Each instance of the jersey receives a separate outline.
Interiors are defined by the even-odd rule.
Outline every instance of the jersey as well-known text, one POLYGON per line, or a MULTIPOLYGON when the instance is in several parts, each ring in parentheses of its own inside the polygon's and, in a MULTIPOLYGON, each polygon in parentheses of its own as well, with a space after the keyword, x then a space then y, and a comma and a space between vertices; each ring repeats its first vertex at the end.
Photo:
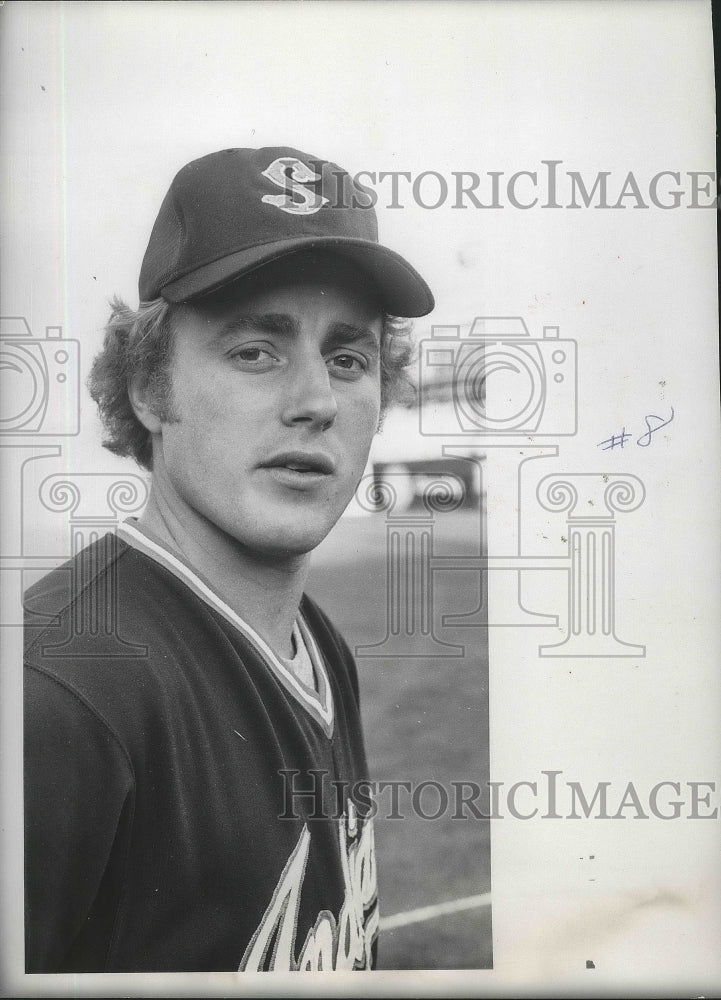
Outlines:
POLYGON ((354 794, 366 775, 355 666, 347 644, 312 600, 304 595, 296 622, 312 663, 314 685, 304 684, 190 566, 138 527, 128 524, 100 539, 32 587, 26 595, 25 728, 26 966, 27 972, 299 970, 372 968, 378 924, 376 865, 369 801, 354 794))

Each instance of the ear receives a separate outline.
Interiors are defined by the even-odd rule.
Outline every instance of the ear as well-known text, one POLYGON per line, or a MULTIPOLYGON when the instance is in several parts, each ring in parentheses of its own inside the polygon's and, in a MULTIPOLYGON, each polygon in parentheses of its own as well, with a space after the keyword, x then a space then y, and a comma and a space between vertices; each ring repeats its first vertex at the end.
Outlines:
POLYGON ((148 396, 147 382, 137 375, 131 379, 128 388, 128 395, 134 412, 137 418, 151 434, 159 434, 162 430, 162 422, 152 407, 152 403, 148 396))

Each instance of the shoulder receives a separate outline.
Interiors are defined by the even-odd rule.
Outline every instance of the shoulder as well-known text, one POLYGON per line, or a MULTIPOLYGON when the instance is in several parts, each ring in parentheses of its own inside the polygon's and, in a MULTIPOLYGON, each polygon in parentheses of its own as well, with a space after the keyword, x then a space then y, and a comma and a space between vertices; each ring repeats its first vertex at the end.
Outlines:
POLYGON ((139 645, 147 645, 149 635, 155 644, 161 644, 192 619, 193 610, 200 611, 200 604, 193 594, 160 565, 112 533, 108 533, 44 577, 26 591, 24 598, 25 656, 31 660, 56 650, 66 659, 72 656, 116 657, 126 651, 132 659, 139 645))
POLYGON ((111 533, 86 548, 30 588, 25 595, 25 653, 26 683, 35 694, 25 709, 34 717, 53 711, 59 701, 78 718, 96 717, 103 720, 113 731, 138 734, 177 699, 183 680, 195 676, 212 649, 222 640, 216 623, 202 603, 164 568, 111 533))
MULTIPOLYGON (((83 629, 93 633, 103 616, 107 617, 130 603, 142 607, 147 594, 158 587, 158 576, 150 561, 113 533, 109 532, 81 550, 73 557, 43 577, 25 591, 24 603, 25 647, 27 651, 41 636, 45 638, 51 632, 56 634, 62 622, 71 616, 75 619, 76 631, 83 629)), ((98 639, 104 630, 98 629, 98 639)))
POLYGON ((24 604, 26 615, 26 625, 33 625, 33 616, 56 615, 81 596, 83 590, 95 587, 126 553, 129 547, 112 533, 108 533, 44 576, 25 591, 24 604))

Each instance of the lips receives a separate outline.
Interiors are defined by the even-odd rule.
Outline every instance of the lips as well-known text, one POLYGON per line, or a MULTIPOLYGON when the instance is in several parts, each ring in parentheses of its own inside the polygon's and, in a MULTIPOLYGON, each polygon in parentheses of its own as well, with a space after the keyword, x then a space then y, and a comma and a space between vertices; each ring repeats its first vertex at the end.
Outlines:
POLYGON ((317 474, 330 475, 335 471, 336 463, 330 456, 322 452, 290 451, 276 454, 261 464, 261 468, 272 468, 285 469, 302 474, 317 474))

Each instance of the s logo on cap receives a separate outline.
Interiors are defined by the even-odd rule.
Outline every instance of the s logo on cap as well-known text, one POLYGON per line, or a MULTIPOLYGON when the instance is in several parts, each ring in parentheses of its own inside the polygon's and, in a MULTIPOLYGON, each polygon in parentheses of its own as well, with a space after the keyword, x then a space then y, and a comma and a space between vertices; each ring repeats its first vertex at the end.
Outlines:
POLYGON ((287 213, 295 215, 309 215, 315 213, 330 200, 302 185, 311 182, 321 180, 321 176, 317 174, 299 159, 292 157, 278 157, 261 173, 275 184, 284 189, 285 193, 276 195, 263 195, 262 202, 273 205, 287 213), (301 197, 302 201, 293 200, 293 195, 301 197))

